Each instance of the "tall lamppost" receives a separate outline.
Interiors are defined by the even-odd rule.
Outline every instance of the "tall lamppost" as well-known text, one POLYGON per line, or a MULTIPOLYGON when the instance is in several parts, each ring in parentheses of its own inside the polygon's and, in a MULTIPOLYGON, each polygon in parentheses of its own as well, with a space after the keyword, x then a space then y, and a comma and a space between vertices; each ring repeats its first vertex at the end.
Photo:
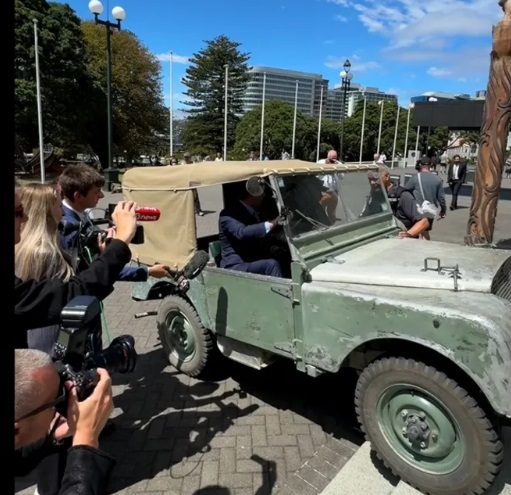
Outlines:
POLYGON ((105 26, 107 39, 106 54, 107 76, 107 121, 108 143, 108 165, 105 171, 105 178, 106 186, 109 190, 111 182, 117 182, 117 178, 113 174, 118 174, 118 170, 113 168, 113 149, 112 126, 112 100, 111 95, 112 89, 111 72, 112 74, 111 61, 111 35, 114 29, 121 30, 121 22, 126 18, 126 13, 122 7, 117 6, 112 9, 112 16, 117 22, 111 22, 107 20, 100 20, 99 17, 103 11, 103 4, 98 0, 91 0, 89 3, 89 9, 94 16, 95 23, 99 25, 105 26))
POLYGON ((351 66, 350 60, 346 60, 343 66, 344 70, 340 74, 341 79, 342 83, 343 94, 342 113, 341 129, 340 152, 340 161, 344 163, 344 123, 347 112, 346 107, 346 103, 347 93, 350 87, 351 81, 354 75, 350 72, 351 66))

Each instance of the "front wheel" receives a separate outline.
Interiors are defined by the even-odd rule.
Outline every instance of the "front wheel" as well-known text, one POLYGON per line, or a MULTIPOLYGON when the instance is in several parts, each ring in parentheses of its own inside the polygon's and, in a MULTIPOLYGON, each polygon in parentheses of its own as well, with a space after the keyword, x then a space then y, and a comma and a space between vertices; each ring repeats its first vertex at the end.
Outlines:
POLYGON ((453 380, 434 368, 415 360, 400 358, 385 358, 373 362, 361 374, 356 387, 355 402, 357 415, 363 431, 378 456, 392 472, 422 492, 433 495, 481 495, 487 490, 498 473, 503 457, 503 446, 490 420, 472 397, 453 380))
POLYGON ((171 295, 164 298, 158 313, 157 322, 160 340, 169 363, 180 371, 192 377, 202 377, 212 363, 215 351, 212 332, 204 328, 194 307, 187 301, 179 296, 171 295))

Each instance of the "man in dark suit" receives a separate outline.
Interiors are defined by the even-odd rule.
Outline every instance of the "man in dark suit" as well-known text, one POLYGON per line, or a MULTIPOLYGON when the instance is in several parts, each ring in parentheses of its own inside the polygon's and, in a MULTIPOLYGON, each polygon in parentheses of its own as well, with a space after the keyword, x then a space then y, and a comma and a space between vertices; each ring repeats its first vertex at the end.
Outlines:
POLYGON ((451 190, 452 197, 451 202, 450 210, 456 210, 458 207, 457 203, 460 190, 463 184, 466 180, 467 171, 467 167, 466 163, 462 163, 460 155, 455 155, 453 158, 453 162, 449 165, 447 181, 451 190))
POLYGON ((243 187, 238 201, 233 201, 231 205, 222 210, 219 217, 219 238, 221 245, 221 256, 220 267, 245 272, 276 277, 282 277, 282 268, 279 262, 274 258, 261 259, 261 241, 277 224, 276 220, 270 221, 265 221, 261 218, 260 213, 264 198, 264 189, 261 189, 261 194, 251 195, 243 187))

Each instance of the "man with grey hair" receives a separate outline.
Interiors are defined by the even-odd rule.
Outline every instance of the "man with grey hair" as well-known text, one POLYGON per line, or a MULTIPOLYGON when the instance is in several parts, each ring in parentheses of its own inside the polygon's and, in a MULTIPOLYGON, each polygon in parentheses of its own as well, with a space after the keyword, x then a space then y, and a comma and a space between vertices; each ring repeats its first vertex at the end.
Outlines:
POLYGON ((114 465, 113 459, 107 454, 99 450, 99 436, 113 409, 111 380, 106 370, 97 369, 99 380, 92 393, 85 401, 78 402, 76 389, 69 382, 62 385, 59 375, 49 355, 39 350, 27 349, 15 349, 15 415, 14 432, 15 454, 15 476, 23 476, 31 472, 44 457, 52 453, 56 445, 65 438, 72 436, 73 440, 69 454, 59 495, 70 495, 78 493, 97 495, 105 493, 108 480, 114 465), (67 405, 67 420, 56 414, 56 409, 67 405))
MULTIPOLYGON (((324 191, 321 196, 320 205, 324 208, 331 223, 335 223, 336 219, 336 212, 339 200, 340 182, 344 176, 334 173, 330 174, 321 175, 317 177, 323 181, 324 191)), ((319 160, 318 163, 336 165, 340 164, 337 158, 337 152, 334 150, 330 150, 327 155, 326 159, 319 160)))

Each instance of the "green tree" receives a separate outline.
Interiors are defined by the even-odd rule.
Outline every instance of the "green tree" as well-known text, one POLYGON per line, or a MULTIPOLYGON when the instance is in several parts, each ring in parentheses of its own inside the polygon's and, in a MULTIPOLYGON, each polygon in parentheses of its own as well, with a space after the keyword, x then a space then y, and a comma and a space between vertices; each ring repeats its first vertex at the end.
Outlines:
POLYGON ((182 135, 183 142, 189 151, 207 154, 222 151, 224 139, 225 78, 225 65, 228 65, 228 121, 227 144, 229 149, 234 143, 236 126, 243 111, 242 97, 249 80, 248 67, 249 53, 243 53, 239 50, 240 44, 231 40, 227 36, 221 35, 214 39, 206 42, 206 47, 194 55, 190 60, 190 64, 183 79, 184 85, 188 88, 185 94, 189 100, 182 102, 189 107, 189 117, 182 135))
MULTIPOLYGON (((265 121, 263 143, 263 154, 270 159, 280 159, 283 151, 292 152, 292 144, 294 113, 294 105, 278 100, 270 100, 265 102, 265 121)), ((262 106, 244 114, 236 129, 236 143, 232 153, 232 158, 245 159, 251 151, 255 151, 258 157, 260 148, 262 106)), ((302 113, 297 111, 296 140, 295 155, 296 159, 306 159, 315 147, 314 123, 302 113)))
MULTIPOLYGON (((156 152, 161 146, 159 135, 168 133, 168 113, 163 101, 161 66, 157 59, 138 39, 134 34, 128 31, 121 31, 113 34, 111 38, 112 56, 112 95, 114 156, 118 154, 126 155, 128 160, 144 153, 156 152)), ((83 22, 82 27, 83 37, 85 45, 85 61, 89 76, 88 94, 84 97, 87 102, 87 111, 81 115, 81 129, 84 142, 89 144, 98 156, 103 166, 107 163, 107 111, 106 88, 106 35, 105 28, 92 22, 83 22)))
POLYGON ((44 119, 43 124, 45 141, 60 147, 64 142, 74 140, 82 106, 82 97, 87 79, 86 74, 86 67, 83 61, 83 46, 79 19, 71 8, 66 4, 46 2, 45 0, 16 0, 15 5, 15 131, 18 139, 26 150, 38 146, 38 141, 34 31, 33 18, 38 20, 39 57, 42 103, 44 119))

